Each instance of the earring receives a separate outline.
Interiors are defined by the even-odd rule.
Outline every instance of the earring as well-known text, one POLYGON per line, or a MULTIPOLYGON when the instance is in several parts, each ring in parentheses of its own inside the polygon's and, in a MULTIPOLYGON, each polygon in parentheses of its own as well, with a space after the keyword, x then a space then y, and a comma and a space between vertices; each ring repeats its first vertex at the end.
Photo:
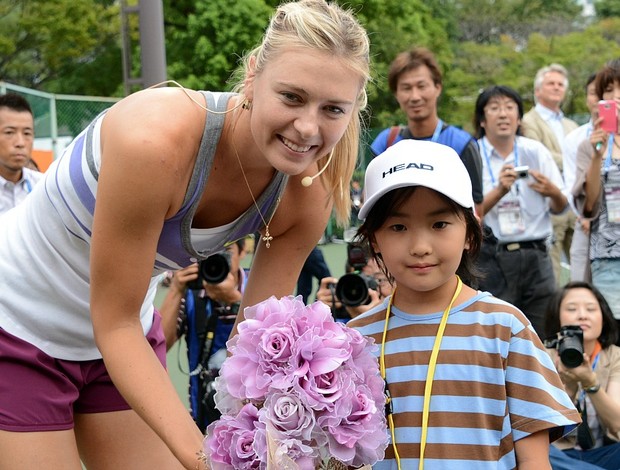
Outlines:
POLYGON ((252 101, 251 101, 246 98, 243 102, 242 107, 245 110, 250 110, 252 107, 252 101))

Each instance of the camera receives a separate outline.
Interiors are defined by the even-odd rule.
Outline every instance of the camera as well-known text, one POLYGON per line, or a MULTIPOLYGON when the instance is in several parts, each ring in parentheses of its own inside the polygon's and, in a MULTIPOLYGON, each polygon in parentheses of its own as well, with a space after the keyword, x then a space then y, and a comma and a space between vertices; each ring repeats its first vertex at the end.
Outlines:
POLYGON ((562 362, 566 367, 571 368, 577 367, 583 363, 583 356, 584 352, 583 345, 583 332, 579 325, 566 325, 561 328, 557 338, 545 340, 545 346, 548 348, 556 348, 562 362))
POLYGON ((516 177, 519 179, 523 178, 527 178, 529 174, 529 166, 525 165, 521 166, 518 166, 514 168, 514 172, 515 171, 517 175, 516 177))
POLYGON ((336 295, 343 305, 353 307, 369 304, 370 298, 368 294, 368 289, 378 290, 378 286, 374 277, 361 273, 349 273, 342 276, 338 281, 335 291, 336 295))
POLYGON ((212 284, 217 284, 226 279, 230 270, 230 263, 231 257, 230 252, 226 251, 221 253, 217 253, 199 262, 198 277, 194 280, 187 283, 187 288, 195 290, 199 290, 203 288, 203 281, 212 284))
POLYGON ((358 243, 352 242, 347 244, 347 264, 354 272, 343 275, 338 281, 335 288, 335 294, 343 305, 351 307, 368 304, 370 300, 368 293, 368 289, 378 290, 378 285, 374 277, 361 273, 361 269, 365 267, 368 262, 368 254, 364 247, 358 243))

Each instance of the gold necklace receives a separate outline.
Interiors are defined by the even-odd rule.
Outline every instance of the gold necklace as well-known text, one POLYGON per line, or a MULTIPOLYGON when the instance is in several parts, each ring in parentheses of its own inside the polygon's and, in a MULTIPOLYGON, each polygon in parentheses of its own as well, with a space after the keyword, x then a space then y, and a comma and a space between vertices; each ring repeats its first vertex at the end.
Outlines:
POLYGON ((271 222, 276 212, 280 202, 280 197, 278 197, 276 203, 276 207, 272 213, 269 221, 266 221, 260 209, 254 196, 245 173, 235 144, 233 139, 231 139, 232 146, 234 151, 242 173, 243 178, 247 187, 251 197, 254 205, 265 227, 265 234, 260 238, 265 244, 266 248, 270 248, 271 241, 274 237, 270 235, 269 225, 271 222))

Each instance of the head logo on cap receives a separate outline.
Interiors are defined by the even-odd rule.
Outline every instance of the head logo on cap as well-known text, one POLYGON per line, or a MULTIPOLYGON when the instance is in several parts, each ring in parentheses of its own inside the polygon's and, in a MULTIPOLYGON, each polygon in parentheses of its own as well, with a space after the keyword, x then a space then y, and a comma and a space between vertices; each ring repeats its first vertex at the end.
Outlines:
POLYGON ((429 141, 422 141, 411 139, 406 139, 398 142, 376 157, 370 162, 366 170, 364 191, 365 201, 359 213, 359 218, 363 220, 377 201, 388 192, 398 188, 413 186, 423 186, 443 194, 465 208, 473 208, 472 189, 471 181, 468 173, 458 154, 450 147, 429 141))

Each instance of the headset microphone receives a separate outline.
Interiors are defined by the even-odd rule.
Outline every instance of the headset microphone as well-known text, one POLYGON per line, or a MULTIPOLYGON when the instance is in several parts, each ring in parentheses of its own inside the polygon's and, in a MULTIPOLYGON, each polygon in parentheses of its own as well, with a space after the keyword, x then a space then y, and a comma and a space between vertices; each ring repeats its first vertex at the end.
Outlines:
POLYGON ((301 183, 304 187, 308 187, 312 185, 314 179, 321 175, 325 170, 330 163, 332 159, 334 153, 333 149, 330 153, 328 160, 322 169, 315 175, 311 177, 309 176, 302 178, 301 183))

